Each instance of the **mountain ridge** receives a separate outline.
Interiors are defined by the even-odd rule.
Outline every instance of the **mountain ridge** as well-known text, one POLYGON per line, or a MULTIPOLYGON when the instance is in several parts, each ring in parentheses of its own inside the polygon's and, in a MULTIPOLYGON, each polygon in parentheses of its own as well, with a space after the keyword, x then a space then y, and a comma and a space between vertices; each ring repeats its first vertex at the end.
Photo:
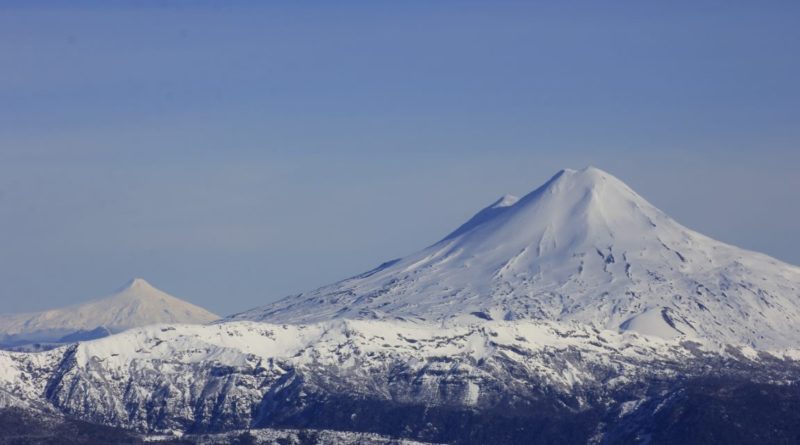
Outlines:
POLYGON ((478 315, 494 319, 570 320, 588 323, 604 329, 630 330, 663 337, 708 338, 723 342, 763 347, 790 347, 800 345, 800 332, 794 327, 800 324, 800 269, 760 253, 743 250, 688 229, 647 201, 619 179, 599 169, 591 167, 581 170, 563 169, 538 188, 519 199, 499 199, 432 246, 363 274, 227 318, 290 323, 316 322, 330 318, 409 319, 452 323, 478 315))
POLYGON ((6 336, 5 343, 48 342, 60 343, 63 338, 82 338, 83 334, 97 333, 101 329, 113 333, 119 332, 130 328, 162 323, 205 323, 217 320, 218 316, 200 307, 175 297, 154 287, 142 278, 134 278, 112 294, 101 298, 60 308, 36 312, 13 314, 0 314, 0 336, 6 336))

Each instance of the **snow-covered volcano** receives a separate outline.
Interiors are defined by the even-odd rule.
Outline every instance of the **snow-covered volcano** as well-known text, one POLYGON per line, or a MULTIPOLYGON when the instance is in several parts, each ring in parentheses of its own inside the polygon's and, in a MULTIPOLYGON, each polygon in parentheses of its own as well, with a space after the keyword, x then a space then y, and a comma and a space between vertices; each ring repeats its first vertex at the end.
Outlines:
POLYGON ((7 344, 19 344, 31 341, 46 342, 64 342, 82 340, 118 332, 131 328, 163 323, 205 323, 218 319, 216 315, 204 309, 170 295, 154 287, 142 278, 134 278, 115 293, 107 297, 74 306, 34 313, 0 315, 0 338, 7 344))
POLYGON ((307 323, 335 318, 428 320, 446 323, 484 319, 536 319, 587 323, 600 328, 628 330, 668 338, 684 336, 762 347, 800 347, 800 269, 765 255, 727 245, 686 228, 649 203, 620 180, 601 170, 592 167, 581 170, 563 170, 521 200, 507 194, 437 243, 408 257, 391 261, 361 275, 237 315, 231 318, 286 323, 307 323))

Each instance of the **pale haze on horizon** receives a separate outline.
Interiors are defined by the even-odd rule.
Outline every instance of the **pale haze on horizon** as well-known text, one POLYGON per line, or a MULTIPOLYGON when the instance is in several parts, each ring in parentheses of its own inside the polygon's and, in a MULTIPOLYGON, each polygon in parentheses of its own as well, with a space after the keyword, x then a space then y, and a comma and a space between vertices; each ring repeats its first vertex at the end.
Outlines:
POLYGON ((137 275, 166 291, 224 316, 360 273, 390 259, 406 255, 437 241, 502 194, 526 195, 560 169, 594 165, 613 174, 685 226, 725 242, 800 265, 799 84, 800 5, 787 1, 755 6, 746 2, 645 4, 634 2, 566 8, 509 2, 371 4, 347 2, 269 5, 244 2, 231 6, 134 6, 126 3, 80 2, 69 8, 57 3, 3 2, 0 11, 0 313, 41 310, 103 297, 137 275))

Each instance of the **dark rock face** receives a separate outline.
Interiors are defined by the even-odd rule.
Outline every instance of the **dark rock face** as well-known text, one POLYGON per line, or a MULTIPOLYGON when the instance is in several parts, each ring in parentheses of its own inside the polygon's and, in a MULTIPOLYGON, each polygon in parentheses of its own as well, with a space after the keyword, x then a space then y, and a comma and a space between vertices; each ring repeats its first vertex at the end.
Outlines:
MULTIPOLYGON (((657 382, 646 388, 633 388, 613 395, 618 400, 581 409, 569 408, 555 398, 544 397, 537 403, 515 405, 511 402, 504 408, 477 409, 454 406, 428 406, 417 404, 405 404, 367 398, 305 393, 299 384, 265 403, 273 406, 260 412, 254 428, 293 428, 301 432, 283 439, 287 443, 322 443, 315 430, 331 430, 378 433, 385 436, 437 443, 470 444, 637 444, 800 444, 800 385, 759 383, 735 377, 698 377, 667 382, 657 382), (638 401, 633 408, 624 409, 625 402, 638 401), (296 401, 303 392, 302 403, 296 401)), ((133 445, 143 443, 141 437, 132 432, 80 421, 40 415, 17 409, 0 410, 0 444, 80 444, 133 445)), ((206 439, 206 443, 282 443, 259 441, 256 436, 243 433, 218 442, 206 439)), ((194 435, 157 443, 163 444, 197 443, 194 435)))
POLYGON ((594 409, 577 412, 545 406, 534 406, 527 410, 520 409, 512 411, 466 409, 462 407, 431 407, 420 405, 409 405, 373 400, 359 400, 338 397, 328 399, 322 403, 314 403, 301 410, 272 418, 262 422, 262 426, 305 428, 323 428, 372 432, 392 436, 437 443, 483 444, 488 443, 520 444, 539 443, 585 443, 592 434, 601 417, 599 411, 594 409))
POLYGON ((120 429, 69 419, 19 409, 11 408, 0 410, 0 445, 104 445, 108 444, 119 445, 138 445, 143 443, 136 434, 120 429))
POLYGON ((679 381, 659 382, 644 388, 632 388, 612 394, 614 399, 580 409, 569 408, 556 397, 543 396, 538 402, 483 409, 474 409, 456 406, 430 406, 396 403, 379 400, 307 395, 304 406, 282 406, 258 422, 259 427, 319 428, 352 431, 363 431, 438 443, 471 444, 499 443, 508 444, 632 444, 639 443, 662 444, 800 444, 800 386, 758 383, 734 377, 698 377, 679 381), (624 412, 623 403, 629 400, 642 400, 631 412, 624 412))
POLYGON ((706 377, 681 382, 660 397, 648 401, 610 427, 602 443, 640 443, 646 440, 651 444, 795 444, 800 443, 800 384, 777 385, 723 377, 706 377))

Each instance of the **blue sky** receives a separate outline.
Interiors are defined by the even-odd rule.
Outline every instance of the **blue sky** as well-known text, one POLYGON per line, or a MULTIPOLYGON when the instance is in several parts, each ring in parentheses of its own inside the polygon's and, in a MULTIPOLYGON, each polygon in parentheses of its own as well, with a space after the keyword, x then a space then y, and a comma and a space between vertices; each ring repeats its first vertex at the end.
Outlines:
POLYGON ((685 225, 719 239, 799 265, 800 115, 800 5, 796 2, 592 2, 564 5, 560 2, 229 2, 151 2, 147 8, 124 2, 3 2, 0 10, 0 312, 37 310, 103 296, 137 275, 164 289, 226 315, 349 276, 432 243, 503 193, 525 194, 561 168, 594 165, 613 173, 685 225))

